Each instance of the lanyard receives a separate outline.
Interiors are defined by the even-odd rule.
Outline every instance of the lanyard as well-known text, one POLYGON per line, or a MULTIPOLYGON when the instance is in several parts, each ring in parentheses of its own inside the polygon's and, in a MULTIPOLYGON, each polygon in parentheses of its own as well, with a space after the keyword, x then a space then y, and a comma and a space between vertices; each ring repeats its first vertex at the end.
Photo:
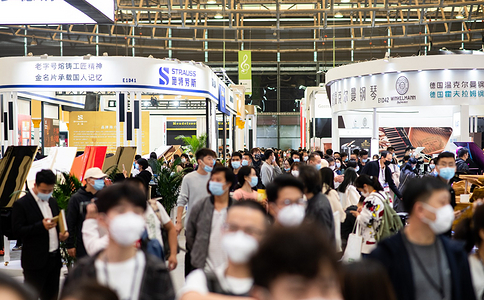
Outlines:
MULTIPOLYGON (((135 256, 135 265, 133 277, 131 286, 130 295, 130 300, 132 300, 131 297, 133 297, 134 291, 139 265, 137 254, 135 256)), ((107 257, 105 257, 104 262, 104 269, 106 280, 106 286, 110 287, 110 283, 108 270, 107 267, 108 263, 107 261, 107 257)))
POLYGON ((413 246, 410 241, 408 241, 409 249, 412 255, 414 256, 418 266, 424 275, 424 276, 434 289, 440 294, 441 298, 441 299, 445 299, 444 283, 443 282, 442 269, 440 263, 441 260, 438 241, 436 239, 436 247, 438 267, 439 280, 439 284, 438 284, 432 279, 430 275, 425 268, 423 263, 421 261, 414 249, 413 246))

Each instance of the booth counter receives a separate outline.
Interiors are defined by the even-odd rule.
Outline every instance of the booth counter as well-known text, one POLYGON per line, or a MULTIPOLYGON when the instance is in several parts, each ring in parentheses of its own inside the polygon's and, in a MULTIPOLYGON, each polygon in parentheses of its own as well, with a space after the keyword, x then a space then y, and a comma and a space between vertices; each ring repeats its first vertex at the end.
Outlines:
POLYGON ((372 154, 384 148, 384 144, 399 143, 404 145, 415 144, 409 140, 418 137, 427 152, 435 152, 448 149, 453 141, 470 141, 469 133, 477 129, 469 125, 469 120, 484 111, 484 55, 437 55, 400 58, 391 58, 347 65, 328 70, 326 88, 333 115, 332 142, 334 149, 339 149, 351 139, 360 138, 359 146, 370 138, 372 144, 366 143, 372 154), (400 140, 394 139, 395 135, 403 136, 400 140), (338 117, 343 120, 344 125, 338 123, 338 117), (341 135, 346 135, 349 139, 345 141, 341 135), (388 129, 393 127, 393 131, 388 129))

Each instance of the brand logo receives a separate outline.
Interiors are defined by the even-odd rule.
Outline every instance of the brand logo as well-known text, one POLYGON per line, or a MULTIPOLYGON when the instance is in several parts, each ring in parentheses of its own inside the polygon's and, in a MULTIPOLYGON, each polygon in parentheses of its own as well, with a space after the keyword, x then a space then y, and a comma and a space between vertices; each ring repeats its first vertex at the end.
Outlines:
POLYGON ((167 67, 160 67, 159 70, 159 76, 160 74, 159 83, 161 85, 168 85, 169 83, 169 79, 170 69, 167 67))
POLYGON ((78 115, 78 120, 83 120, 83 115, 78 115))
POLYGON ((401 95, 405 95, 408 91, 409 87, 409 83, 408 79, 404 76, 399 76, 396 82, 396 89, 397 93, 401 95))

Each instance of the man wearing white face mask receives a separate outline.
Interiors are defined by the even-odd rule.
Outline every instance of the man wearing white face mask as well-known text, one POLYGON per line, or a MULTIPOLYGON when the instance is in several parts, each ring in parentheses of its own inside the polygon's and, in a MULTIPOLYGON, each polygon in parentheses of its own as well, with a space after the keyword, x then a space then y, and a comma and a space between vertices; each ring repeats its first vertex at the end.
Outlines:
POLYGON ((267 216, 263 207, 255 201, 247 200, 243 200, 235 203, 229 208, 226 221, 223 227, 222 246, 228 257, 228 263, 218 268, 213 272, 208 272, 201 269, 195 270, 187 276, 184 287, 178 293, 178 299, 182 300, 221 299, 229 298, 223 296, 231 296, 248 297, 253 284, 253 281, 249 266, 249 261, 253 254, 257 251, 258 245, 264 235, 268 225, 267 216))
POLYGON ((454 218, 453 210, 450 204, 450 196, 447 184, 430 176, 419 179, 413 179, 409 181, 409 187, 404 192, 403 198, 409 217, 407 227, 392 237, 382 240, 374 251, 370 254, 370 258, 378 260, 387 268, 388 274, 395 290, 398 300, 450 299, 454 300, 465 299, 475 299, 467 256, 463 244, 453 241, 442 235, 451 228, 454 218))
POLYGON ((206 188, 210 194, 210 196, 200 201, 193 206, 190 218, 187 222, 186 235, 186 241, 187 251, 190 252, 190 263, 193 268, 190 270, 186 269, 186 275, 195 269, 203 269, 207 271, 214 271, 226 262, 226 255, 221 245, 222 235, 222 229, 226 219, 228 207, 232 205, 234 201, 229 194, 231 188, 235 180, 235 176, 229 168, 223 167, 217 167, 212 172, 206 188))
POLYGON ((281 175, 274 180, 266 189, 267 198, 269 203, 269 213, 274 217, 276 224, 287 227, 297 226, 301 224, 305 217, 305 202, 303 198, 303 192, 304 186, 302 182, 290 175, 281 175))
POLYGON ((109 237, 108 246, 102 251, 93 256, 82 259, 70 273, 65 286, 75 285, 82 280, 95 280, 99 283, 108 287, 115 291, 121 300, 173 300, 175 296, 173 287, 169 273, 164 262, 151 255, 146 254, 137 248, 135 243, 139 241, 145 228, 145 220, 143 216, 147 206, 145 193, 140 192, 139 188, 127 183, 122 183, 107 187, 98 193, 97 208, 99 213, 97 219, 99 226, 107 230, 109 237))

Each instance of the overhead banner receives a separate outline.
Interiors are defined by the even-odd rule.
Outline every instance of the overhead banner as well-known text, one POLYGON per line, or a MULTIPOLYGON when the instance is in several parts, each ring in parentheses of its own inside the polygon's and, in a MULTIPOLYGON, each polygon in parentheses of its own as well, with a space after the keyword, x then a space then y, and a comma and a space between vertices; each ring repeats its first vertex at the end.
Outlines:
POLYGON ((239 84, 245 87, 245 94, 248 95, 252 95, 252 75, 251 70, 252 72, 251 59, 251 51, 243 50, 245 51, 239 51, 238 54, 238 66, 239 84))

